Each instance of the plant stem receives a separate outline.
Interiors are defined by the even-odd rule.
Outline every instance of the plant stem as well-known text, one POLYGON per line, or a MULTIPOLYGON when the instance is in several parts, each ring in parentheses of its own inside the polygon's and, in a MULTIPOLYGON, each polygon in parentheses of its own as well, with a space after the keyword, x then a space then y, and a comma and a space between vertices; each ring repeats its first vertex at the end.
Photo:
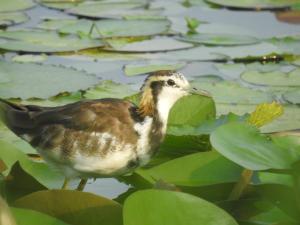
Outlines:
POLYGON ((228 198, 228 200, 238 200, 242 195, 244 191, 250 182, 253 175, 253 171, 252 170, 244 169, 242 172, 239 180, 235 185, 233 189, 228 198))

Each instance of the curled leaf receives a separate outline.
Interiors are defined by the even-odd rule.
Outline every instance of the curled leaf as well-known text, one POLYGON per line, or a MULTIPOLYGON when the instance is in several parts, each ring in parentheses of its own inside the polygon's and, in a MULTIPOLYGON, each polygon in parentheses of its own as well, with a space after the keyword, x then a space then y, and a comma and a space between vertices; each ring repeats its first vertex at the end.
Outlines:
POLYGON ((250 115, 247 122, 259 128, 268 123, 269 123, 283 114, 283 106, 278 103, 274 101, 275 102, 269 103, 267 103, 259 104, 256 108, 250 115))

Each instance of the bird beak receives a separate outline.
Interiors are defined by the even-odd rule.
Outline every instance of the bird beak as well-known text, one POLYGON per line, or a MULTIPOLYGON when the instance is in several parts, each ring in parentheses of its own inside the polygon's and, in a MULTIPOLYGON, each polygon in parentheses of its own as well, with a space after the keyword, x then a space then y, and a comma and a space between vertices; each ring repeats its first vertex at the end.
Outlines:
POLYGON ((194 87, 190 87, 187 91, 188 91, 188 93, 192 94, 196 94, 208 97, 212 97, 210 93, 204 90, 200 90, 194 87))

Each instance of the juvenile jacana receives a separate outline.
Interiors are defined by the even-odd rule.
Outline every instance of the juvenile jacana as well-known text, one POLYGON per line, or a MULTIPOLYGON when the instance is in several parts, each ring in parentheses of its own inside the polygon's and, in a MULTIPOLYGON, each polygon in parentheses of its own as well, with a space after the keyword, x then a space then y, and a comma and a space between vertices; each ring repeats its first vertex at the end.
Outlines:
MULTIPOLYGON (((67 179, 78 177, 83 178, 79 190, 84 186, 84 181, 90 177, 109 177, 124 174, 139 166, 145 165, 157 151, 165 135, 169 111, 177 100, 196 90, 191 88, 188 81, 182 74, 172 71, 159 71, 149 75, 141 88, 141 100, 138 107, 132 103, 126 100, 110 98, 94 100, 83 100, 78 102, 57 107, 43 107, 32 105, 17 105, 4 100, 0 101, 1 117, 5 124, 17 135, 32 145, 47 162, 54 165, 62 171, 67 179)), ((198 91, 199 94, 207 95, 207 93, 198 91)))

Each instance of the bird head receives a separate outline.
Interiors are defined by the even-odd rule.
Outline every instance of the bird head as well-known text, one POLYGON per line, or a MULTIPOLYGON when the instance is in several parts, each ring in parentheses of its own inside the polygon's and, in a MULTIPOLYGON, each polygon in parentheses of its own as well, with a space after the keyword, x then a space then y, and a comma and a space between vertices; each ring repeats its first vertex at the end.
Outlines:
POLYGON ((140 106, 140 111, 141 115, 145 116, 149 115, 150 116, 154 114, 157 109, 161 108, 167 114, 170 109, 175 103, 179 99, 184 96, 195 93, 208 96, 210 95, 204 91, 199 91, 191 86, 186 78, 181 73, 174 71, 167 70, 163 70, 152 73, 146 78, 142 87, 141 86, 142 96, 140 106))

